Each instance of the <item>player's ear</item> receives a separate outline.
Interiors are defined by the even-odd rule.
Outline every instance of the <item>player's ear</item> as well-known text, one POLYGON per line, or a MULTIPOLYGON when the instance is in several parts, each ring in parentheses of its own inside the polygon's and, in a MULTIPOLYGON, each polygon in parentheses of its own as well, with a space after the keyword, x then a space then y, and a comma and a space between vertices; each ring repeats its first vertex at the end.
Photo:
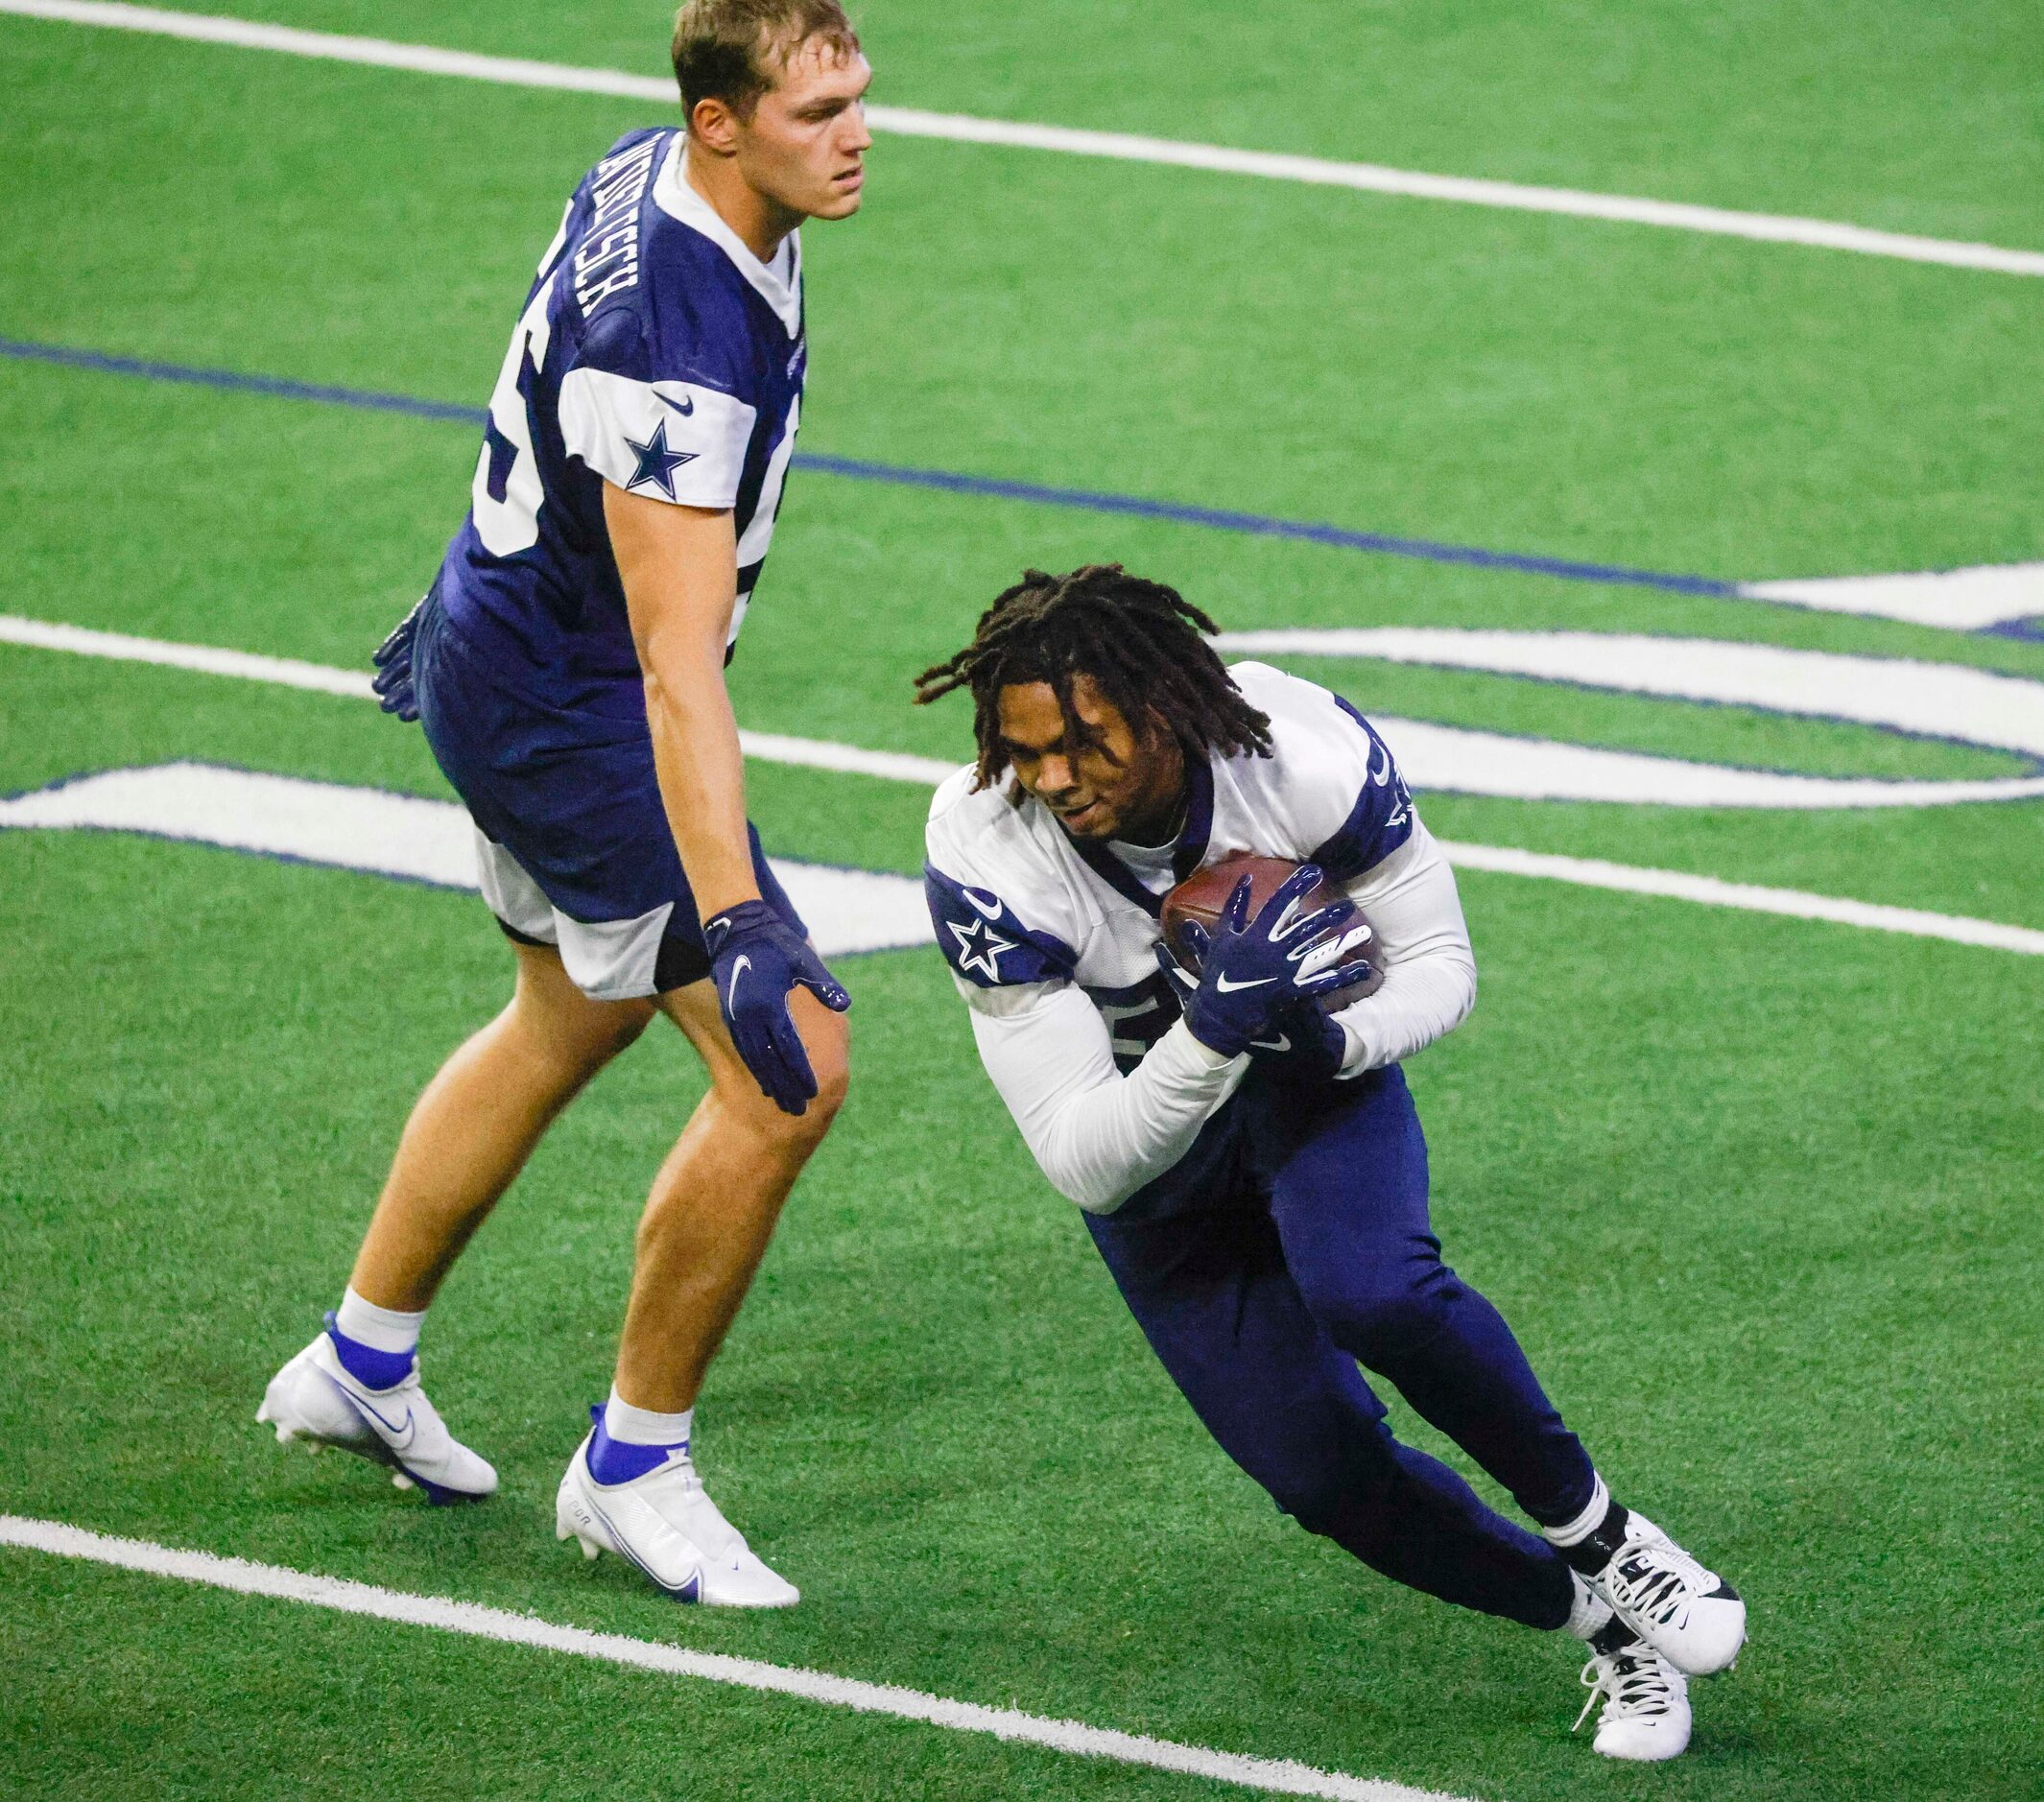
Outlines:
POLYGON ((738 119, 726 101, 713 96, 706 96, 696 103, 689 112, 688 127, 691 139, 714 154, 729 155, 735 153, 738 119))

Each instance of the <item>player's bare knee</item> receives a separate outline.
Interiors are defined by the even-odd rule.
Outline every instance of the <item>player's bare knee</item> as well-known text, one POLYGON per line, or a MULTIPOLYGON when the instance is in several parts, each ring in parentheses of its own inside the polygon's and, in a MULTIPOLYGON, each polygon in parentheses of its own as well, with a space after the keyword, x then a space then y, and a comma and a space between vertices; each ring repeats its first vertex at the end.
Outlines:
POLYGON ((808 1101, 800 1115, 791 1115, 769 1103, 770 1120, 767 1128, 771 1136, 806 1155, 822 1139, 834 1121, 846 1094, 846 1077, 844 1062, 819 1063, 813 1057, 812 1066, 818 1081, 818 1093, 808 1101))
POLYGON ((841 1032, 834 1042, 821 1047, 811 1047, 811 1060, 818 1086, 818 1095, 810 1103, 809 1112, 817 1116, 821 1126, 826 1126, 842 1107, 849 1088, 849 1066, 848 1044, 841 1032))
POLYGON ((847 1018, 811 1002, 810 997, 802 995, 796 1016, 818 1089, 801 1118, 813 1135, 819 1138, 838 1113, 847 1094, 849 1081, 849 1030, 847 1018))

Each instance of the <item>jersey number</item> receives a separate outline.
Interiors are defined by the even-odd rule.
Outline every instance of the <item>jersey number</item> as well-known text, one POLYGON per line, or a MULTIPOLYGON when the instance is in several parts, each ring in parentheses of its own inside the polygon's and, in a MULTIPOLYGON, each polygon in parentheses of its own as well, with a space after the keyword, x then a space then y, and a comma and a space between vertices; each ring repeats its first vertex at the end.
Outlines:
POLYGON ((538 539, 537 514, 545 495, 532 442, 526 383, 544 362, 551 338, 547 308, 554 283, 540 282, 513 333, 489 403, 485 438, 472 486, 472 515, 478 536, 491 555, 507 557, 531 548, 538 539))

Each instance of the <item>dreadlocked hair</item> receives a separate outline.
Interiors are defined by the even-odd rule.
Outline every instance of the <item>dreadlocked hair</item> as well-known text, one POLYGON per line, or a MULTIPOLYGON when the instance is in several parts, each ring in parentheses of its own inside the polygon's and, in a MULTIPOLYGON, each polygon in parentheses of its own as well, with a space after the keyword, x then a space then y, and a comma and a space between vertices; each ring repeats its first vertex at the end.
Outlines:
POLYGON ((1120 564, 1087 565, 1058 577, 1031 568, 982 614, 970 644, 915 677, 916 704, 928 704, 961 688, 969 688, 974 699, 978 789, 989 787, 1008 763, 998 724, 998 692, 1009 685, 1045 682, 1056 695, 1071 748, 1098 744, 1098 734, 1075 714, 1072 682, 1081 674, 1137 729, 1157 722, 1190 751, 1271 756, 1270 720, 1244 698, 1207 639, 1219 629, 1208 615, 1165 584, 1129 575, 1120 564))

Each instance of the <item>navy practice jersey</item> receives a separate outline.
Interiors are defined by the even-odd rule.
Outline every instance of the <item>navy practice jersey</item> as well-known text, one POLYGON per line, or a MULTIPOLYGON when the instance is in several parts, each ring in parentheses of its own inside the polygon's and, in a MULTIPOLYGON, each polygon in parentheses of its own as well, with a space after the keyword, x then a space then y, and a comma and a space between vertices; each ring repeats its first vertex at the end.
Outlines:
POLYGON ((449 549, 440 577, 440 600, 455 629, 486 657, 496 681, 557 707, 632 712, 641 676, 603 512, 603 483, 661 501, 734 511, 739 570, 733 642, 768 551, 798 422, 805 361, 798 234, 790 233, 772 265, 762 264, 683 178, 684 133, 654 129, 626 135, 579 185, 538 270, 492 394, 466 522, 449 549))
POLYGON ((1076 841, 1043 804, 1003 780, 978 791, 970 768, 946 780, 934 797, 927 827, 926 891, 937 938, 962 989, 968 993, 1022 984, 1061 982, 1082 988, 1108 1025, 1116 1065, 1129 1071, 1178 1016, 1177 995, 1154 964, 1162 899, 1176 883, 1230 855, 1247 852, 1318 864, 1332 880, 1347 885, 1381 863, 1414 835, 1412 798, 1388 747, 1358 711, 1325 689, 1257 662, 1240 662, 1228 672, 1245 697, 1271 719, 1272 755, 1212 755, 1189 764, 1187 819, 1176 844, 1153 849, 1076 841))

